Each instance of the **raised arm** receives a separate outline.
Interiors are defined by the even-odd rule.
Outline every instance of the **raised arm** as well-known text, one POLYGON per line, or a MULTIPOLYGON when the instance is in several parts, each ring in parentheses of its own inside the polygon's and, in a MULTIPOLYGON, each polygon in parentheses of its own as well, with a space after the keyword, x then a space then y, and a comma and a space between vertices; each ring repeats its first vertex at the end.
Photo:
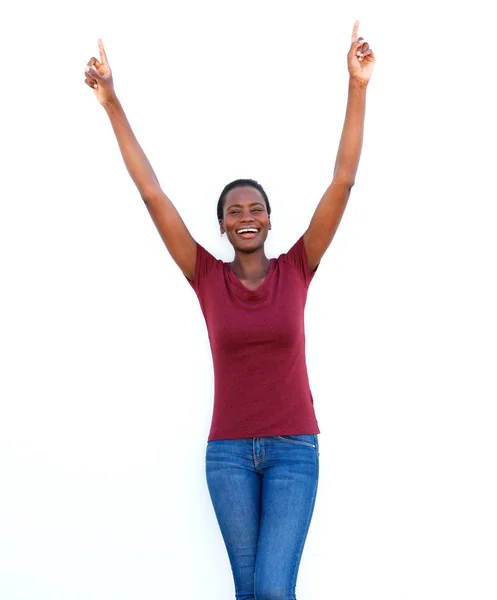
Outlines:
POLYGON ((196 256, 196 242, 189 232, 178 212, 171 201, 162 190, 155 174, 146 156, 138 142, 133 132, 123 109, 115 93, 111 71, 102 42, 99 40, 100 61, 93 57, 88 62, 85 73, 85 81, 93 90, 98 101, 105 109, 110 119, 122 155, 127 169, 139 192, 169 252, 184 274, 189 279, 193 281, 196 256))
POLYGON ((351 46, 347 57, 349 76, 348 100, 344 124, 336 160, 332 181, 319 203, 312 218, 309 226, 304 235, 304 243, 310 269, 314 271, 332 241, 345 209, 351 189, 354 184, 362 147, 367 86, 370 79, 375 61, 374 54, 362 37, 357 38, 359 21, 356 21, 353 28, 351 46))

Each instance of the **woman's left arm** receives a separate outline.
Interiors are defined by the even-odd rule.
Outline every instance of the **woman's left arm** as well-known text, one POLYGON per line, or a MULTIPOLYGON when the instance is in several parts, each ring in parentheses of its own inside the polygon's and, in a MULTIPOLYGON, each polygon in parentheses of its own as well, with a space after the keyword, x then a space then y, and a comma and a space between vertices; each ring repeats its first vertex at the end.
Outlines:
POLYGON ((312 218, 309 226, 304 235, 304 243, 310 269, 314 271, 331 242, 337 229, 345 209, 351 189, 354 184, 362 147, 367 86, 370 79, 375 61, 375 57, 367 42, 361 37, 357 38, 359 21, 356 21, 353 29, 351 47, 347 56, 348 68, 350 77, 349 81, 348 100, 344 125, 340 142, 332 181, 319 203, 312 218))

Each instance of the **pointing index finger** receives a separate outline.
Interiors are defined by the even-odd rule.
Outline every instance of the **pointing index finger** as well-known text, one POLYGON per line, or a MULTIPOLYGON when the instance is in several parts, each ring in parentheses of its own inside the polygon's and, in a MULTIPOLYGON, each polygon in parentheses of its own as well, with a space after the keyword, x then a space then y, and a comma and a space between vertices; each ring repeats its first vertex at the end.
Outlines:
POLYGON ((356 20, 354 24, 351 42, 353 43, 357 43, 359 24, 359 20, 356 20))
POLYGON ((105 51, 102 40, 100 39, 98 39, 98 43, 101 60, 104 65, 108 65, 108 63, 105 51))

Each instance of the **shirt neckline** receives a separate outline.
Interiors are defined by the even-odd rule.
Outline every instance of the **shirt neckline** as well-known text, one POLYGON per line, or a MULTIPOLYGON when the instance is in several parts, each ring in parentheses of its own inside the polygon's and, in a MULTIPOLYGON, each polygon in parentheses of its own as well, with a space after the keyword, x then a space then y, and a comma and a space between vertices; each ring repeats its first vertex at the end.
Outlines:
POLYGON ((275 265, 275 258, 271 258, 268 272, 262 284, 254 290, 248 289, 240 280, 231 268, 230 263, 224 263, 229 273, 230 278, 238 288, 244 291, 247 295, 251 296, 259 294, 266 288, 271 278, 274 271, 275 265))

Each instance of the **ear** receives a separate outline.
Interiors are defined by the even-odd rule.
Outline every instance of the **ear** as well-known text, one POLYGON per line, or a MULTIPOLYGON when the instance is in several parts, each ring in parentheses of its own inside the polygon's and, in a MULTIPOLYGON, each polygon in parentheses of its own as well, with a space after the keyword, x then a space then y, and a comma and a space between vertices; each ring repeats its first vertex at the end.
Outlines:
POLYGON ((268 225, 268 230, 271 230, 272 226, 271 228, 271 222, 270 217, 268 217, 269 227, 268 225))
POLYGON ((223 235, 225 232, 223 219, 222 221, 220 218, 219 222, 221 235, 223 235))

